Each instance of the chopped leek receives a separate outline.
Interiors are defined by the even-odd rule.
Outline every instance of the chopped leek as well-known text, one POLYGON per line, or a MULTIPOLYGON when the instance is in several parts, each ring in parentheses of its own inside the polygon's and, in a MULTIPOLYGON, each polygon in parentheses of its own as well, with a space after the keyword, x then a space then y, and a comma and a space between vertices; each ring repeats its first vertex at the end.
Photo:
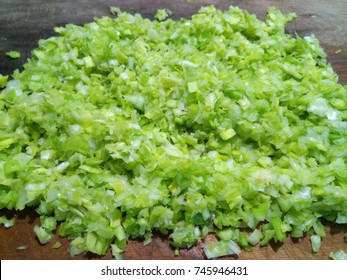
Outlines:
POLYGON ((230 255, 235 254, 239 255, 241 251, 238 245, 233 241, 232 240, 225 242, 226 241, 222 241, 211 243, 205 244, 204 249, 205 255, 206 253, 207 258, 214 258, 222 256, 230 255))
POLYGON ((10 51, 6 53, 6 55, 13 59, 17 59, 20 58, 20 53, 17 51, 10 51))
POLYGON ((54 249, 59 249, 60 248, 62 244, 59 242, 55 242, 51 247, 54 249))
POLYGON ((156 19, 159 21, 163 21, 167 19, 171 14, 172 16, 172 11, 168 9, 158 9, 154 17, 156 19))
POLYGON ((0 216, 0 225, 2 225, 6 228, 12 227, 15 223, 15 222, 14 218, 10 219, 8 219, 4 216, 0 216))
MULTIPOLYGON (((153 231, 169 236, 175 249, 190 247, 210 233, 216 233, 220 241, 204 245, 207 258, 240 253, 240 246, 248 251, 257 244, 266 245, 272 240, 283 241, 289 236, 302 237, 307 232, 314 233, 311 238, 313 251, 317 251, 325 232, 321 221, 325 219, 339 223, 347 223, 347 87, 338 83, 338 77, 326 60, 326 55, 313 35, 302 38, 284 33, 286 24, 294 18, 294 14, 282 14, 277 8, 270 8, 264 22, 234 6, 223 12, 207 5, 189 19, 171 20, 167 10, 159 10, 154 21, 111 8, 117 18, 102 17, 81 27, 72 24, 55 28, 56 36, 39 42, 23 71, 16 70, 9 78, 0 75, 0 208, 22 210, 27 207, 35 207, 42 219, 33 229, 41 243, 49 243, 54 233, 70 238, 70 252, 72 256, 87 251, 103 255, 111 248, 113 257, 121 260, 129 238, 144 238, 146 244, 150 243, 153 231), (241 230, 245 228, 254 230, 249 237, 241 230)), ((7 225, 12 223, 2 217, 1 223, 7 225)))
POLYGON ((342 250, 338 250, 340 251, 330 253, 330 258, 334 260, 347 260, 347 253, 346 253, 342 250))
POLYGON ((317 235, 314 235, 310 237, 311 244, 313 252, 318 252, 321 246, 321 236, 317 235))

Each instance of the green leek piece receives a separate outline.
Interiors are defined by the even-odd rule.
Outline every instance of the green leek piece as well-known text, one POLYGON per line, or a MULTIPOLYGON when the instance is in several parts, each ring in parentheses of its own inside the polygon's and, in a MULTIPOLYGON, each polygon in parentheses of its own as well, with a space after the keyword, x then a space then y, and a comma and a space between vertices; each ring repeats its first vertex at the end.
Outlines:
POLYGON ((6 85, 8 80, 8 76, 5 76, 0 74, 0 88, 4 88, 6 85))
POLYGON ((0 225, 2 225, 6 228, 12 227, 15 223, 15 219, 14 218, 10 219, 8 219, 4 216, 0 216, 0 225))
POLYGON ((10 52, 6 52, 6 55, 13 59, 17 59, 20 58, 21 55, 20 54, 18 51, 8 51, 10 52))
POLYGON ((59 242, 55 242, 52 246, 53 249, 59 249, 60 248, 62 244, 59 242))
POLYGON ((227 242, 223 241, 205 244, 204 247, 204 251, 208 259, 229 255, 236 254, 238 255, 241 251, 238 245, 233 241, 231 240, 227 242))
POLYGON ((321 246, 321 237, 318 235, 313 235, 310 237, 311 245, 313 252, 318 252, 321 246))
POLYGON ((159 21, 163 21, 167 19, 171 14, 172 16, 172 11, 168 9, 158 9, 154 17, 156 19, 159 21))
POLYGON ((338 250, 340 251, 330 253, 330 258, 334 260, 347 260, 347 253, 346 253, 342 250, 338 250))

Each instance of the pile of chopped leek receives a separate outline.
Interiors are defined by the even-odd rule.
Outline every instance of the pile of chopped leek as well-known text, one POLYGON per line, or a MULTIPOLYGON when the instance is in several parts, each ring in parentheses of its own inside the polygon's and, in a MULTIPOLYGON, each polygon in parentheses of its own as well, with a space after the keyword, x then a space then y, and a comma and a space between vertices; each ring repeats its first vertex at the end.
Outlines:
POLYGON ((156 232, 169 237, 173 246, 178 249, 192 246, 212 232, 220 241, 204 245, 206 256, 212 258, 228 254, 240 253, 240 247, 247 250, 258 244, 266 245, 272 240, 281 242, 289 236, 298 238, 308 234, 311 238, 313 250, 317 251, 325 234, 323 220, 347 224, 347 87, 338 83, 338 78, 326 60, 326 55, 314 36, 300 38, 285 33, 285 24, 295 18, 294 14, 285 15, 275 8, 270 8, 264 22, 234 6, 223 12, 208 5, 190 19, 154 21, 120 11, 117 18, 103 17, 81 27, 72 24, 55 28, 57 36, 41 41, 22 71, 16 70, 8 80, 3 75, 0 99, 0 208, 22 210, 28 206, 35 207, 42 223, 33 229, 41 243, 49 243, 54 233, 71 238, 70 254, 74 255, 87 251, 102 255, 111 248, 115 258, 121 258, 129 238, 143 238, 146 245, 151 241, 152 234, 156 232), (253 230, 250 235, 244 229, 253 230))

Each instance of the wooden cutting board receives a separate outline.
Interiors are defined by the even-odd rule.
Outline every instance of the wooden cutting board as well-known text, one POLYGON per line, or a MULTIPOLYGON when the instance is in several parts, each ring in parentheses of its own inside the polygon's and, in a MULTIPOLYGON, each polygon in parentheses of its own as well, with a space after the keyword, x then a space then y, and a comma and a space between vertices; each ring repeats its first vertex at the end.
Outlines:
MULTIPOLYGON (((168 8, 173 11, 173 18, 189 17, 203 5, 213 4, 220 9, 225 9, 232 5, 245 9, 263 19, 269 6, 276 6, 284 12, 297 12, 298 18, 288 25, 287 31, 292 34, 297 33, 301 36, 313 34, 320 40, 322 46, 328 54, 328 60, 332 65, 339 78, 340 83, 347 84, 347 0, 257 0, 251 1, 213 0, 192 0, 191 4, 183 0, 142 0, 107 0, 103 1, 87 0, 70 1, 16 0, 0 0, 0 74, 10 74, 15 69, 20 68, 30 55, 31 50, 36 48, 38 39, 47 38, 54 35, 53 27, 70 23, 81 24, 89 22, 96 16, 110 15, 109 6, 117 6, 124 10, 139 13, 145 17, 152 18, 158 8, 168 8), (21 58, 13 61, 4 54, 11 50, 17 50, 22 54, 21 58)), ((55 236, 49 244, 43 246, 39 244, 32 229, 38 222, 38 216, 33 209, 28 209, 18 213, 12 211, 0 210, 0 216, 16 217, 16 225, 8 229, 0 226, 0 259, 71 259, 68 250, 69 240, 55 236), (63 244, 59 249, 52 249, 51 246, 58 240, 63 244), (17 248, 21 246, 25 246, 25 251, 17 248)), ((335 225, 326 223, 327 236, 323 240, 322 249, 317 253, 312 253, 308 237, 297 239, 288 239, 283 243, 273 243, 265 247, 255 247, 253 252, 243 252, 237 257, 228 257, 234 259, 328 259, 329 253, 341 249, 347 251, 347 245, 344 241, 344 236, 347 232, 347 225, 335 225)), ((181 250, 180 255, 175 256, 167 237, 156 236, 151 244, 143 247, 142 240, 130 240, 124 256, 125 259, 204 259, 201 242, 188 250, 181 250)), ((110 259, 112 253, 108 252, 106 256, 101 257, 88 253, 74 257, 74 259, 110 259)), ((209 236, 206 241, 215 240, 214 236, 209 236)))

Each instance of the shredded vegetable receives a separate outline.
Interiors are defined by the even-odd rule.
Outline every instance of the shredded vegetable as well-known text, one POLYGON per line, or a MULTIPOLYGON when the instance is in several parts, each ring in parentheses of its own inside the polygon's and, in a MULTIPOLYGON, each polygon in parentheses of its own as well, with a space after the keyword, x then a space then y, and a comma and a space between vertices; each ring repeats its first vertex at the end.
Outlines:
POLYGON ((12 227, 15 223, 15 220, 13 219, 8 219, 4 216, 0 216, 0 225, 2 225, 6 228, 12 227))
POLYGON ((159 21, 163 21, 167 19, 171 14, 172 16, 172 11, 168 9, 158 9, 154 17, 156 19, 159 21))
POLYGON ((54 249, 59 249, 60 248, 62 244, 59 242, 55 242, 51 247, 54 249))
POLYGON ((342 250, 338 250, 340 251, 330 253, 330 258, 334 260, 347 260, 347 253, 346 253, 342 250))
POLYGON ((311 245, 313 252, 318 252, 321 246, 321 236, 317 235, 313 235, 310 237, 311 245))
POLYGON ((8 80, 8 76, 4 76, 0 74, 0 89, 4 88, 5 87, 8 80))
POLYGON ((346 168, 347 146, 347 87, 338 83, 338 78, 326 60, 326 55, 314 35, 302 38, 284 33, 286 24, 294 18, 294 14, 282 14, 277 8, 270 8, 265 22, 234 6, 224 12, 207 5, 189 19, 170 20, 161 11, 153 21, 112 8, 117 18, 102 17, 81 27, 72 24, 55 28, 57 36, 39 42, 23 71, 16 70, 9 79, 0 75, 0 83, 3 88, 0 95, 0 208, 22 210, 28 206, 34 206, 41 217, 39 225, 34 228, 40 243, 48 243, 55 232, 70 239, 71 256, 87 251, 102 255, 111 247, 114 258, 121 258, 129 238, 144 238, 146 245, 155 231, 169 237, 174 248, 187 248, 214 232, 220 241, 204 245, 207 258, 240 253, 240 247, 249 250, 257 244, 266 245, 272 240, 283 241, 289 236, 300 237, 310 231, 313 250, 319 250, 321 237, 325 235, 322 220, 347 223, 347 177, 346 168), (244 231, 245 227, 254 231, 249 237, 244 231))
POLYGON ((6 55, 13 59, 17 59, 20 58, 20 53, 17 51, 10 51, 6 53, 6 55))

